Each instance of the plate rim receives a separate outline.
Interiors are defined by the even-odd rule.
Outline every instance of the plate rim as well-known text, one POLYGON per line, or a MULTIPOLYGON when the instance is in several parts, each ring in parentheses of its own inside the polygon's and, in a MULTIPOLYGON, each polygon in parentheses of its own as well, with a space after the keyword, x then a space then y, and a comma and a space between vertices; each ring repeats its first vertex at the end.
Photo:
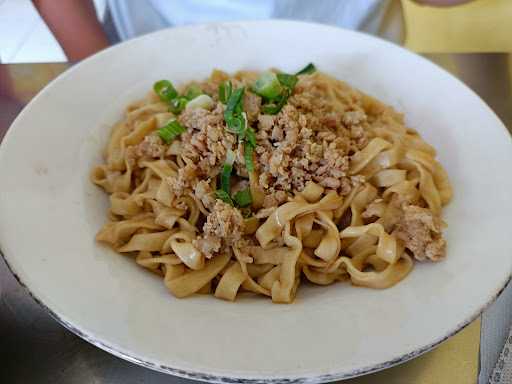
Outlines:
MULTIPOLYGON (((466 327, 485 311, 509 285, 512 279, 512 270, 508 271, 504 279, 497 284, 495 290, 488 296, 487 301, 471 314, 450 330, 430 343, 378 364, 374 364, 352 370, 335 371, 331 373, 304 375, 290 375, 271 376, 267 375, 213 374, 200 369, 180 368, 157 364, 123 351, 119 348, 108 343, 100 340, 95 336, 66 320, 35 294, 31 290, 8 260, 10 258, 2 248, 0 243, 0 255, 11 273, 32 299, 60 324, 70 331, 91 344, 119 358, 149 369, 183 378, 218 383, 248 383, 261 384, 321 383, 352 378, 380 371, 406 362, 431 350, 466 327)), ((225 27, 252 25, 293 25, 306 27, 310 26, 319 27, 336 31, 342 30, 346 33, 356 35, 361 38, 377 41, 381 44, 401 51, 407 55, 413 55, 417 59, 437 68, 480 101, 482 106, 499 121, 502 129, 512 142, 512 135, 498 116, 480 96, 458 78, 434 62, 401 46, 376 36, 336 26, 313 22, 279 19, 249 20, 204 23, 174 27, 162 29, 131 39, 109 47, 71 66, 51 81, 33 97, 13 121, 0 144, 0 158, 16 123, 38 99, 50 88, 58 82, 71 75, 85 63, 107 53, 121 45, 128 45, 155 35, 173 30, 193 29, 208 27, 225 27)))
POLYGON ((434 349, 446 340, 460 332, 469 325, 485 311, 501 294, 509 285, 512 280, 512 273, 508 276, 500 287, 485 304, 482 308, 448 332, 433 342, 387 361, 375 365, 371 365, 351 371, 308 376, 300 376, 286 375, 269 378, 265 377, 233 375, 218 375, 191 369, 176 368, 165 365, 159 365, 122 351, 115 347, 96 338, 64 319, 47 305, 35 294, 29 288, 9 263, 0 246, 0 255, 11 273, 16 280, 34 301, 55 320, 65 328, 85 341, 106 352, 131 363, 162 373, 182 378, 220 384, 230 383, 273 384, 325 383, 354 378, 381 371, 404 363, 422 355, 434 349))

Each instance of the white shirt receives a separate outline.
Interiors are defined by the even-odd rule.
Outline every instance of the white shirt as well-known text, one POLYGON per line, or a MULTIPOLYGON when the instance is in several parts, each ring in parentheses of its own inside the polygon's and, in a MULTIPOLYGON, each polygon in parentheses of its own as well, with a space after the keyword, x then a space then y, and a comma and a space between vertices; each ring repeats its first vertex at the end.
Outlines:
POLYGON ((361 29, 371 33, 377 33, 387 5, 390 0, 109 0, 109 6, 113 21, 121 40, 125 40, 166 27, 217 21, 250 20, 277 18, 311 21, 339 26, 351 29, 361 29))

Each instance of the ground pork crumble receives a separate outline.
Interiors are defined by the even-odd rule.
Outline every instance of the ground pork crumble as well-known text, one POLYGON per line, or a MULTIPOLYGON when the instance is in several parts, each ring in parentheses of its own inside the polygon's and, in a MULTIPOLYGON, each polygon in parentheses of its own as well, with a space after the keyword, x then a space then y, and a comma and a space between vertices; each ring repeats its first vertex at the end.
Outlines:
POLYGON ((244 226, 244 220, 239 210, 219 200, 217 200, 213 208, 212 212, 208 214, 206 221, 203 227, 203 234, 196 239, 193 243, 206 257, 210 258, 221 249, 222 241, 228 247, 240 247, 239 243, 242 237, 244 226))
MULTIPOLYGON (((281 111, 276 115, 268 115, 260 114, 261 98, 249 91, 245 92, 243 103, 249 121, 256 130, 257 144, 255 151, 255 161, 260 183, 267 195, 265 206, 274 206, 283 202, 294 191, 302 191, 308 181, 314 181, 329 189, 335 190, 344 195, 348 194, 354 186, 365 182, 362 177, 348 177, 350 155, 367 145, 368 137, 365 129, 367 117, 357 100, 351 100, 346 106, 352 110, 336 111, 330 104, 325 102, 325 84, 314 77, 303 76, 295 88, 295 92, 281 111)), ((186 109, 179 115, 179 122, 188 130, 180 136, 181 148, 181 156, 188 161, 185 167, 178 176, 171 179, 169 183, 177 195, 182 195, 189 191, 194 191, 195 186, 199 181, 216 177, 219 173, 225 159, 227 150, 239 151, 236 135, 227 132, 223 115, 225 106, 217 100, 212 111, 200 108, 186 109)), ((163 158, 167 147, 156 134, 150 134, 136 148, 134 154, 138 159, 163 158)), ((234 168, 241 176, 247 177, 242 155, 238 157, 234 168)), ((202 87, 208 89, 213 87, 202 87)))
MULTIPOLYGON (((372 111, 365 107, 363 97, 360 93, 347 87, 338 97, 343 102, 334 105, 327 96, 327 83, 323 76, 301 76, 288 102, 277 115, 261 115, 262 98, 246 89, 243 104, 249 123, 255 131, 257 144, 254 153, 254 160, 258 183, 265 195, 262 202, 262 209, 255 217, 263 217, 293 196, 294 192, 301 192, 309 181, 313 181, 328 190, 333 190, 344 196, 367 181, 362 175, 350 176, 349 169, 351 156, 366 146, 372 137, 369 127, 386 123, 386 119, 400 120, 401 116, 390 112, 381 116, 380 111, 372 111)), ((215 72, 209 80, 198 85, 215 100, 212 109, 186 109, 178 116, 178 120, 187 130, 173 144, 174 151, 178 151, 184 163, 180 164, 176 175, 169 176, 166 180, 171 190, 177 197, 192 196, 209 212, 204 221, 202 234, 193 242, 194 246, 208 258, 231 247, 240 247, 243 241, 244 219, 240 210, 214 198, 215 180, 221 171, 228 149, 237 154, 234 166, 232 193, 248 187, 248 176, 243 155, 243 148, 235 135, 227 131, 224 119, 225 106, 218 99, 218 84, 229 77, 223 72, 215 72)), ((438 260, 444 256, 446 244, 441 235, 441 220, 427 209, 414 205, 405 205, 399 209, 402 213, 393 225, 395 235, 418 260, 438 260)), ((128 148, 129 155, 135 161, 169 158, 170 146, 164 143, 156 133, 152 133, 136 146, 128 148)), ((381 199, 369 205, 363 216, 365 220, 382 214, 381 199)), ((232 78, 234 86, 249 85, 239 78, 232 78)))
POLYGON ((258 116, 257 132, 258 146, 256 150, 260 172, 259 182, 271 195, 278 191, 301 191, 308 181, 314 181, 327 188, 336 190, 343 195, 348 194, 354 186, 364 181, 359 178, 352 178, 347 175, 349 167, 350 155, 367 144, 368 137, 364 127, 366 123, 366 114, 356 102, 346 105, 354 110, 341 111, 334 109, 326 100, 326 84, 314 77, 305 76, 296 86, 294 95, 289 99, 289 103, 276 116, 262 115, 258 116))
POLYGON ((442 222, 439 216, 433 215, 431 211, 425 208, 413 205, 403 207, 403 213, 393 233, 404 242, 406 248, 410 250, 416 259, 422 261, 428 259, 436 262, 445 256, 446 248, 446 240, 441 236, 442 222))

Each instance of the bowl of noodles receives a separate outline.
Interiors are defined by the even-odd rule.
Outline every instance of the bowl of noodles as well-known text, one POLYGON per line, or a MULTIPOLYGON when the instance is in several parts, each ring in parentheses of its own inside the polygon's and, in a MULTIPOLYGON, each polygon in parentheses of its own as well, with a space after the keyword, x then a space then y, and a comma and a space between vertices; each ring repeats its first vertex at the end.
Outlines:
POLYGON ((512 247, 507 239, 507 219, 512 213, 512 180, 503 176, 512 165, 511 139, 500 121, 477 96, 454 78, 418 56, 375 38, 331 27, 303 23, 270 21, 197 26, 161 31, 122 44, 95 55, 63 74, 38 95, 17 118, 0 148, 0 247, 10 268, 30 291, 62 324, 90 342, 118 356, 147 367, 183 377, 216 382, 324 382, 361 375, 405 361, 432 348, 471 322, 496 296, 510 278, 512 247))

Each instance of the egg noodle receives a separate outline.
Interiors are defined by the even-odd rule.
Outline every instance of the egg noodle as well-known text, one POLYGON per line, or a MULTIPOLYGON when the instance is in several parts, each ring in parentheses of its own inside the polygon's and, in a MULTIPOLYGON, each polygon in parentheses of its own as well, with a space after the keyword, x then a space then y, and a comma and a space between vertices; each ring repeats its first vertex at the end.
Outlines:
POLYGON ((441 233, 441 208, 452 198, 452 190, 445 171, 435 159, 436 152, 417 132, 405 126, 401 115, 382 103, 318 71, 275 77, 276 71, 262 73, 240 72, 232 76, 215 70, 209 79, 183 87, 183 92, 194 91, 190 96, 180 96, 169 83, 162 83, 143 100, 129 105, 123 117, 113 128, 105 153, 105 163, 92 169, 91 180, 110 194, 108 221, 97 235, 97 240, 109 245, 118 252, 133 257, 137 264, 162 277, 165 285, 174 296, 181 298, 197 293, 210 293, 221 299, 233 300, 243 291, 270 297, 275 303, 292 303, 301 281, 324 285, 347 281, 357 286, 381 289, 390 287, 407 277, 415 260, 439 260, 445 255, 445 243, 441 233), (236 93, 237 89, 243 91, 237 105, 236 93))

